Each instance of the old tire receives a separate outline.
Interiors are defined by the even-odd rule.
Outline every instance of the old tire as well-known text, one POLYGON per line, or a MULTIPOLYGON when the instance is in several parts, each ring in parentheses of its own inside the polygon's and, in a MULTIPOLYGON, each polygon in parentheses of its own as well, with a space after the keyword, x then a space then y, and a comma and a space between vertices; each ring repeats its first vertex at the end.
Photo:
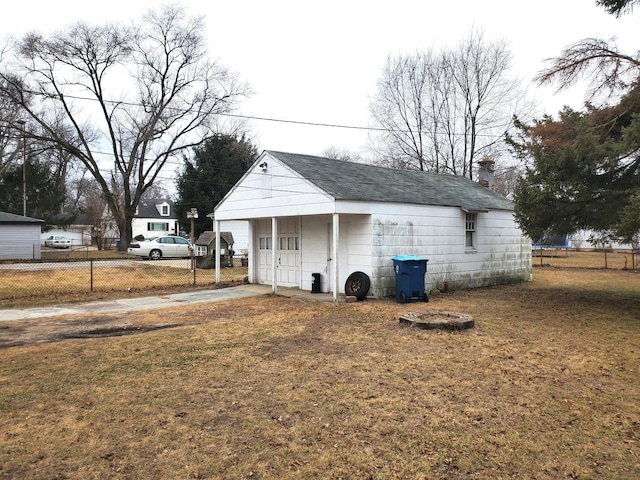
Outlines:
POLYGON ((149 259, 154 260, 158 260, 162 257, 162 253, 160 250, 156 249, 152 250, 151 250, 149 254, 149 259))
POLYGON ((357 271, 349 275, 346 281, 345 286, 345 294, 348 296, 355 296, 358 301, 363 300, 366 296, 370 288, 370 280, 367 274, 357 271))

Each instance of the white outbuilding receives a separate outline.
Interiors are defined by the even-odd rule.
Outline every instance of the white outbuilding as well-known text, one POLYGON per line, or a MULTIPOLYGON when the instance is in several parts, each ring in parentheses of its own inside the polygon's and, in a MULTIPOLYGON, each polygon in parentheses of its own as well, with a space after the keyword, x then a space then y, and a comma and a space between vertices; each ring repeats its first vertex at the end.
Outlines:
POLYGON ((41 258, 41 230, 44 222, 42 220, 4 212, 0 212, 0 259, 9 259, 32 260, 41 258))
POLYGON ((528 281, 532 275, 531 240, 523 234, 514 219, 512 202, 486 187, 461 176, 392 169, 314 156, 271 151, 264 152, 215 209, 216 230, 220 232, 220 221, 248 221, 248 282, 271 285, 274 292, 281 286, 312 290, 319 278, 319 291, 332 293, 336 301, 347 280, 355 272, 366 274, 370 286, 367 296, 379 298, 395 295, 394 256, 409 255, 429 259, 424 289, 456 289, 528 281))

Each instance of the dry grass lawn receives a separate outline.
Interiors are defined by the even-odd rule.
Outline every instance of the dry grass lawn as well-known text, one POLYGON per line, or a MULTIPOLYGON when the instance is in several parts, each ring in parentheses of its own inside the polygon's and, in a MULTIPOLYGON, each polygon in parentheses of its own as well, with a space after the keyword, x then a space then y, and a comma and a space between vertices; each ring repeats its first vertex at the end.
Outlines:
POLYGON ((71 340, 0 350, 0 478, 61 479, 257 478, 272 479, 406 479, 567 478, 640 479, 640 275, 631 271, 537 267, 532 283, 435 295, 430 304, 397 304, 389 300, 341 304, 308 303, 276 296, 135 314, 127 320, 141 325, 165 322, 193 322, 188 326, 123 337, 71 340), (399 326, 399 314, 423 308, 449 310, 471 314, 477 322, 473 330, 448 333, 399 326))

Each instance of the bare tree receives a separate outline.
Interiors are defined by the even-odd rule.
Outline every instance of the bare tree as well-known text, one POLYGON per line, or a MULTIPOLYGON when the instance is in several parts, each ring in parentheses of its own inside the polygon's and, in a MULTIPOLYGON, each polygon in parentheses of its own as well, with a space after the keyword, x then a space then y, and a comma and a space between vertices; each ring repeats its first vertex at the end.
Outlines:
POLYGON ((335 146, 331 146, 321 152, 321 156, 332 159, 353 162, 357 163, 361 163, 362 159, 360 155, 352 152, 348 149, 335 146))
POLYGON ((5 106, 6 102, 0 96, 0 176, 8 166, 17 162, 21 155, 22 140, 20 131, 11 127, 11 124, 15 122, 16 118, 10 110, 5 106))
POLYGON ((396 168, 411 168, 426 170, 427 155, 425 151, 428 131, 425 127, 429 122, 429 110, 423 107, 423 102, 427 100, 423 94, 430 82, 429 75, 438 69, 430 68, 431 63, 437 60, 432 52, 410 56, 388 57, 381 77, 378 81, 378 92, 370 106, 370 111, 376 125, 382 132, 377 138, 377 150, 382 162, 396 168))
POLYGON ((482 32, 474 31, 454 50, 431 51, 389 58, 378 83, 378 91, 369 108, 375 125, 382 131, 375 140, 377 152, 384 163, 397 167, 450 173, 473 178, 477 160, 487 155, 497 158, 504 147, 502 141, 505 134, 512 126, 513 115, 526 108, 525 93, 518 80, 509 78, 510 58, 505 42, 486 42, 482 32))
MULTIPOLYGON (((4 89, 0 89, 0 176, 8 166, 15 163, 21 156, 21 143, 23 139, 22 132, 23 126, 19 108, 9 95, 4 94, 4 89)), ((5 61, 7 55, 11 48, 11 43, 7 43, 0 48, 0 65, 5 61)))
POLYGON ((104 247, 105 234, 109 231, 113 231, 115 227, 115 221, 106 201, 104 195, 95 179, 90 179, 84 178, 79 180, 76 189, 79 194, 79 210, 90 220, 92 227, 92 236, 96 243, 98 250, 102 250, 104 247))
POLYGON ((157 11, 150 11, 139 24, 128 27, 116 24, 95 27, 80 23, 46 38, 35 33, 23 37, 15 62, 0 73, 0 88, 25 111, 29 121, 38 126, 27 133, 30 137, 55 145, 79 159, 97 182, 104 198, 115 219, 121 237, 120 248, 126 248, 131 239, 131 221, 141 196, 151 187, 169 159, 197 145, 214 132, 217 114, 228 113, 249 90, 222 66, 207 60, 203 18, 187 17, 183 8, 166 6, 157 11), (53 128, 63 122, 67 129, 53 128), (33 98, 33 102, 27 102, 27 93, 33 98))
POLYGON ((495 171, 495 176, 493 190, 509 198, 513 197, 518 179, 521 178, 525 171, 524 167, 517 165, 512 165, 508 166, 503 166, 495 171))

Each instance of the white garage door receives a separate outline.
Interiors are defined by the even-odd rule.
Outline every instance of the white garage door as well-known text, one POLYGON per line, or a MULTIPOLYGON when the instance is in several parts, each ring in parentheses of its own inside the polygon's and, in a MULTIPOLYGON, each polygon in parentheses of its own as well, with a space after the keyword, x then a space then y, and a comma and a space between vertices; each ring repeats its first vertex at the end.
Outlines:
MULTIPOLYGON (((277 284, 281 286, 300 287, 300 250, 299 217, 279 219, 277 229, 276 260, 277 284)), ((272 242, 271 220, 263 220, 259 222, 257 231, 258 261, 258 283, 267 284, 272 284, 272 251, 273 247, 272 242)))

